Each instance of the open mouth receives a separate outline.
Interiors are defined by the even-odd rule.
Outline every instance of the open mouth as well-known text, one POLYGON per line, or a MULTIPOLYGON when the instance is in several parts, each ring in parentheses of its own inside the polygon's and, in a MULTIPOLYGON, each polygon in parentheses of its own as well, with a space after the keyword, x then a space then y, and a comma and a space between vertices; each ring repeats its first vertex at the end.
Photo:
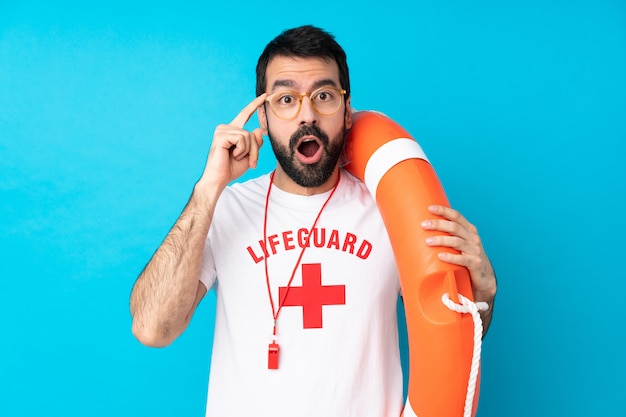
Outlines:
POLYGON ((316 137, 310 136, 302 138, 300 142, 296 148, 296 152, 299 160, 303 163, 309 164, 317 162, 321 157, 323 148, 321 142, 316 137))
POLYGON ((297 151, 306 157, 313 157, 320 147, 320 145, 316 140, 311 138, 312 139, 307 139, 302 141, 300 145, 298 146, 297 151))

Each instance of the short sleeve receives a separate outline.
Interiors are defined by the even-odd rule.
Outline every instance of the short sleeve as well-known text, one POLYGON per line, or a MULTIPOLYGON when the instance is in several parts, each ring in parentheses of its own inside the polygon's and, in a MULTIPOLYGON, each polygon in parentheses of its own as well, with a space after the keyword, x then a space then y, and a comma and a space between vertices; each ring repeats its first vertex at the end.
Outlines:
POLYGON ((201 268, 199 280, 203 283, 208 291, 212 288, 216 281, 216 274, 215 264, 210 242, 210 237, 207 237, 203 251, 202 263, 201 268))

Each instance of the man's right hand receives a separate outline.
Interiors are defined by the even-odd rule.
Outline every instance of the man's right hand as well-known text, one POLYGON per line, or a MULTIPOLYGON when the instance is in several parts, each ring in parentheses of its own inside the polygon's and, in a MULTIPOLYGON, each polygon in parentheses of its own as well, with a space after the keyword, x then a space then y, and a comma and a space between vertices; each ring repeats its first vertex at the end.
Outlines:
POLYGON ((215 130, 205 169, 199 183, 215 185, 220 192, 232 181, 240 177, 250 168, 255 168, 258 160, 259 150, 263 143, 261 129, 257 128, 250 132, 244 129, 244 126, 257 109, 264 103, 267 94, 263 93, 251 102, 228 124, 218 125, 215 130))

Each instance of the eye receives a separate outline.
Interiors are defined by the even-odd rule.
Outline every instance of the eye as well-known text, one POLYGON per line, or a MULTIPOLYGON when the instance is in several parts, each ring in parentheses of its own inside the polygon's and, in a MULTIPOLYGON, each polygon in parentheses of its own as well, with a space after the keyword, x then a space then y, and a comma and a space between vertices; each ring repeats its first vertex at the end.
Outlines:
POLYGON ((317 91, 313 98, 315 101, 320 102, 326 102, 333 101, 335 98, 335 91, 330 89, 324 89, 317 91))
POLYGON ((297 99, 294 93, 289 92, 285 92, 277 95, 274 100, 275 103, 282 106, 289 106, 293 104, 297 101, 297 99))

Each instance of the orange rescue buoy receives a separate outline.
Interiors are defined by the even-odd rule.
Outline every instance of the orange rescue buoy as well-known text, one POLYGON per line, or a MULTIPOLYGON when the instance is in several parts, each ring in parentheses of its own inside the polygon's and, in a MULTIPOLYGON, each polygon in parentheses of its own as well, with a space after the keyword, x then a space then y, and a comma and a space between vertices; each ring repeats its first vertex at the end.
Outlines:
POLYGON ((426 246, 425 240, 428 236, 442 233, 424 230, 421 226, 421 221, 433 218, 427 207, 432 204, 449 206, 448 200, 437 176, 418 143, 399 125, 383 114, 370 111, 360 111, 353 114, 353 125, 347 136, 346 154, 348 161, 347 170, 365 183, 375 199, 389 235, 398 268, 404 304, 409 344, 409 378, 407 398, 403 413, 404 417, 461 417, 475 414, 478 401, 478 362, 482 324, 475 326, 476 316, 453 311, 441 299, 447 297, 456 304, 474 303, 468 269, 441 261, 436 254, 443 251, 456 252, 450 248, 426 246))

